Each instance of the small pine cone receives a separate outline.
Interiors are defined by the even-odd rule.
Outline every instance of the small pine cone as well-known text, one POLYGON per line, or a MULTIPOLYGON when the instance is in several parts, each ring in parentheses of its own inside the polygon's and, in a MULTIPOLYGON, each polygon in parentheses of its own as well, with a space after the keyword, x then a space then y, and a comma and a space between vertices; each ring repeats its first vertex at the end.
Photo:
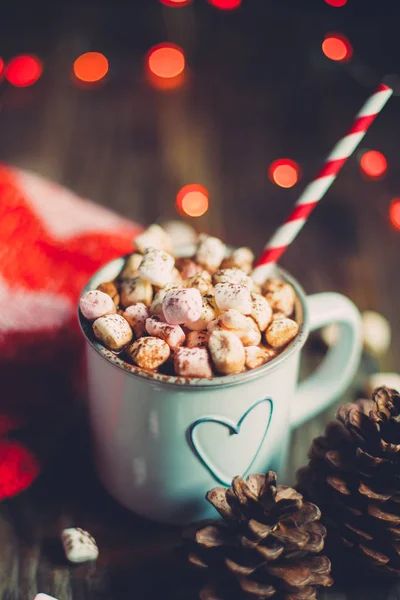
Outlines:
POLYGON ((349 403, 340 408, 335 421, 329 423, 323 436, 314 439, 309 454, 309 464, 298 472, 298 487, 306 498, 318 503, 323 513, 323 520, 328 529, 328 540, 333 554, 343 568, 356 560, 364 566, 363 573, 368 573, 365 567, 387 576, 400 577, 400 396, 396 390, 380 387, 374 391, 372 400, 360 400, 356 403, 349 403))
POLYGON ((195 524, 185 534, 187 555, 191 564, 204 570, 205 584, 199 595, 201 600, 260 600, 271 598, 282 600, 312 600, 316 598, 318 586, 330 586, 333 582, 330 576, 330 560, 320 554, 323 548, 326 531, 320 522, 320 511, 316 505, 303 501, 301 494, 286 486, 276 484, 276 473, 270 472, 265 475, 249 475, 245 481, 240 477, 234 477, 231 488, 217 487, 208 492, 206 498, 224 518, 195 524))

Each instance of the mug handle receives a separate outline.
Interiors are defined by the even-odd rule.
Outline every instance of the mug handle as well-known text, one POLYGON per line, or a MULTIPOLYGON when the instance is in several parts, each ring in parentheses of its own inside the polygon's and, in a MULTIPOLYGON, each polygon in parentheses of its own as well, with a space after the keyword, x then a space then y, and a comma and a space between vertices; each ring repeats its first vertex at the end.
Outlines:
POLYGON ((293 399, 290 418, 290 424, 293 429, 315 415, 335 400, 348 386, 359 364, 362 347, 362 329, 360 313, 354 304, 346 297, 337 293, 321 293, 307 297, 310 323, 310 332, 333 323, 337 323, 339 327, 339 334, 337 342, 329 349, 325 358, 313 374, 300 383, 293 399))

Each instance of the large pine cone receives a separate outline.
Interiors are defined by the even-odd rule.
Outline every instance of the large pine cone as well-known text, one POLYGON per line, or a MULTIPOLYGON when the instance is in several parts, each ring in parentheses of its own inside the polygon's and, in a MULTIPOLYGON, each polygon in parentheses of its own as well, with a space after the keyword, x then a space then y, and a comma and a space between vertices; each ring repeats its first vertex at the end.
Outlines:
POLYGON ((326 531, 319 521, 321 513, 316 505, 303 501, 302 496, 293 489, 282 485, 276 486, 276 473, 270 472, 265 475, 249 475, 245 482, 240 476, 233 479, 231 488, 216 487, 208 493, 206 498, 224 518, 195 525, 187 532, 188 554, 190 563, 206 570, 206 585, 200 593, 201 600, 251 600, 272 598, 282 600, 312 600, 316 598, 317 586, 330 586, 333 582, 330 576, 330 562, 327 557, 318 555, 323 549, 326 531))
POLYGON ((328 425, 324 435, 314 440, 309 455, 309 465, 298 472, 298 487, 306 497, 317 503, 321 508, 324 522, 328 528, 328 539, 338 557, 356 559, 386 575, 400 577, 400 395, 395 390, 383 387, 375 389, 372 399, 344 405, 338 412, 336 420, 328 425))

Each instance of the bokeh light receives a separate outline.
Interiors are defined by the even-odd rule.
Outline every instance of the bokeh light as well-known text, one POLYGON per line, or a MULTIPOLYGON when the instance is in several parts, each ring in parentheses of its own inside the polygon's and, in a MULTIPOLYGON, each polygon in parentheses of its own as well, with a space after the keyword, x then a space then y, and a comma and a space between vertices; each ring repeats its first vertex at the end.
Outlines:
POLYGON ((178 193, 176 199, 176 206, 179 213, 191 217, 199 217, 203 215, 207 212, 209 205, 209 195, 207 189, 199 184, 190 184, 183 187, 178 193))
POLYGON ((360 161, 360 166, 362 170, 368 177, 373 178, 379 178, 384 174, 387 169, 387 161, 385 157, 382 153, 373 150, 369 150, 362 155, 360 161))
POLYGON ((2 79, 4 70, 4 62, 1 57, 0 60, 0 80, 2 79))
POLYGON ((209 3, 217 8, 221 9, 222 10, 232 10, 238 8, 241 4, 241 0, 208 0, 209 3))
POLYGON ((148 79, 153 86, 159 89, 166 90, 171 90, 179 87, 185 82, 185 58, 183 50, 177 45, 169 43, 162 43, 150 49, 146 57, 146 66, 148 79))
POLYGON ((400 198, 394 198, 391 203, 389 211, 390 219, 390 220, 392 224, 395 228, 400 230, 400 198))
POLYGON ((29 87, 38 81, 42 74, 43 70, 43 65, 39 58, 33 55, 21 55, 11 59, 5 69, 5 77, 10 84, 16 87, 29 87))
POLYGON ((161 3, 169 7, 183 7, 188 5, 192 3, 193 0, 160 0, 161 3))
POLYGON ((290 159, 283 158, 274 161, 270 166, 268 172, 269 177, 273 183, 281 187, 285 188, 289 188, 294 186, 298 181, 300 174, 300 169, 297 163, 290 159))
POLYGON ((325 0, 325 2, 329 5, 333 7, 342 7, 347 4, 347 0, 325 0))
POLYGON ((151 73, 158 77, 167 79, 176 77, 184 71, 185 65, 185 59, 183 51, 179 46, 173 44, 165 43, 154 47, 150 51, 147 59, 148 63, 148 67, 151 73))
POLYGON ((81 81, 87 83, 93 83, 99 81, 105 77, 109 69, 108 59, 102 54, 98 52, 87 52, 78 57, 75 61, 73 67, 73 71, 76 78, 81 81))
POLYGON ((344 36, 340 34, 328 34, 325 38, 322 44, 322 50, 326 57, 334 61, 338 61, 343 62, 350 60, 352 55, 353 51, 352 47, 348 39, 344 36))

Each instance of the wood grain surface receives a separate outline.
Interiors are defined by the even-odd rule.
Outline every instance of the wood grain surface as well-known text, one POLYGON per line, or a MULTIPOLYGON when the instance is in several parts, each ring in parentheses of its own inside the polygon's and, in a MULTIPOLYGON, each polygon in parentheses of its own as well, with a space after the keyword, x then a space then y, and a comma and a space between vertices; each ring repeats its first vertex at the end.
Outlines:
MULTIPOLYGON (((201 219, 188 221, 198 229, 222 236, 230 245, 250 245, 258 252, 293 204, 304 183, 310 179, 335 141, 345 130, 370 90, 392 65, 390 52, 372 58, 374 49, 389 43, 374 35, 382 24, 373 12, 366 9, 362 23, 351 11, 343 14, 344 23, 354 42, 368 38, 369 53, 348 67, 324 63, 319 50, 324 33, 342 23, 315 3, 280 2, 254 1, 239 15, 214 14, 208 5, 198 2, 184 10, 169 10, 151 1, 127 3, 95 3, 56 3, 39 17, 34 10, 19 14, 17 7, 9 6, 0 20, 0 56, 32 51, 40 54, 46 67, 41 81, 30 89, 14 89, 3 83, 0 89, 0 159, 47 176, 96 201, 142 223, 177 218, 174 203, 177 191, 186 183, 199 182, 210 191, 210 209, 201 219), (189 62, 189 79, 183 88, 171 93, 156 92, 146 82, 142 66, 145 50, 164 39, 183 45, 189 62), (102 49, 110 58, 110 72, 106 82, 90 90, 77 87, 70 78, 72 60, 88 49, 102 49), (271 160, 283 156, 294 158, 301 164, 302 179, 292 190, 275 187, 266 174, 271 160)), ((83 409, 78 415, 70 409, 67 429, 51 440, 52 457, 39 481, 28 493, 0 505, 0 600, 31 600, 39 590, 62 600, 142 600, 180 596, 187 577, 176 568, 172 550, 179 541, 179 531, 142 521, 118 506, 102 489, 93 475, 83 409), (99 543, 100 557, 96 567, 70 567, 64 560, 59 541, 60 530, 70 524, 89 529, 99 543)), ((399 176, 393 168, 386 179, 372 183, 361 176, 356 155, 346 166, 336 184, 312 215, 305 229, 281 263, 300 280, 307 292, 336 291, 346 294, 362 309, 376 309, 393 322, 393 342, 389 353, 378 362, 365 359, 351 390, 336 406, 352 397, 372 370, 395 370, 399 363, 398 308, 400 301, 400 279, 398 275, 399 233, 389 225, 388 210, 392 196, 400 194, 399 176)), ((397 139, 392 126, 398 116, 398 102, 394 98, 368 134, 364 146, 382 150, 394 164, 397 139)), ((348 581, 319 597, 331 600, 399 599, 400 595, 392 583, 363 585, 348 581)), ((293 433, 289 479, 305 461, 309 444, 336 411, 334 406, 293 433)), ((304 370, 308 370, 322 358, 319 343, 306 347, 304 370)), ((31 431, 33 443, 46 444, 48 426, 31 431)), ((386 31, 396 31, 387 12, 386 31)), ((55 404, 54 420, 61 420, 55 404)))

